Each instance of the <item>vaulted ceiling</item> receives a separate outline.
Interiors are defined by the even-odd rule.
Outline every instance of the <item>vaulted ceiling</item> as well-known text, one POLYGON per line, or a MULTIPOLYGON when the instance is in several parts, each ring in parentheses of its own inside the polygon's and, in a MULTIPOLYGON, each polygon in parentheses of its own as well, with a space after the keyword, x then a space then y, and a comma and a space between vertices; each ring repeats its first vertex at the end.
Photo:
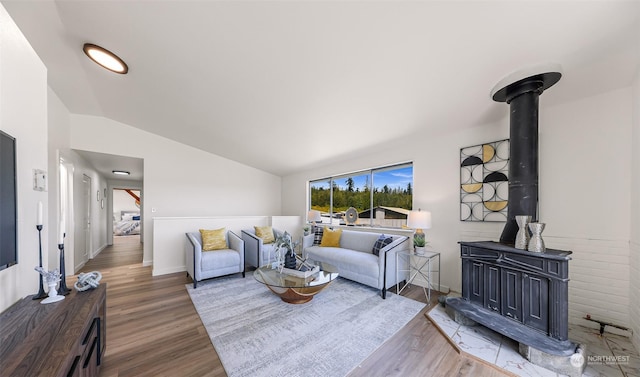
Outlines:
POLYGON ((278 175, 284 175, 345 158, 411 135, 447 132, 493 122, 507 115, 508 108, 489 99, 489 91, 505 74, 536 63, 557 63, 563 66, 564 78, 540 98, 547 106, 630 85, 640 61, 640 3, 635 1, 297 1, 118 1, 6 0, 2 2, 47 67, 50 86, 72 113, 103 116, 278 175), (118 54, 130 66, 128 75, 119 75, 106 71, 87 59, 81 49, 84 43, 96 43, 118 54))

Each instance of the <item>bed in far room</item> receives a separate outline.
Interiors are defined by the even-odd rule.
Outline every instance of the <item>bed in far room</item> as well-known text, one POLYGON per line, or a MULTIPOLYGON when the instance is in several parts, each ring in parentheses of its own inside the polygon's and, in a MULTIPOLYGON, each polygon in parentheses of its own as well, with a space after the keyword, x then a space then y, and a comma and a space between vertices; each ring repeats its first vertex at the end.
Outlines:
POLYGON ((114 236, 139 235, 140 233, 140 213, 131 211, 121 211, 120 218, 118 222, 117 217, 114 213, 114 217, 113 232, 114 236))

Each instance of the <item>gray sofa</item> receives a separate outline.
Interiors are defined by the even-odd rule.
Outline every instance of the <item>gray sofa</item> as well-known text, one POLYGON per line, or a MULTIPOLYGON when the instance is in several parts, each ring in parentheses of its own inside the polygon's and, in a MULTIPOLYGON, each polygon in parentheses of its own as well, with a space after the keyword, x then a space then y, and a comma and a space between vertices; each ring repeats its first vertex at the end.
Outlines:
POLYGON ((338 269, 340 276, 381 290, 382 299, 386 298, 386 290, 399 282, 407 279, 406 273, 401 273, 401 276, 396 276, 396 252, 401 251, 408 251, 410 246, 409 238, 405 236, 385 234, 393 239, 391 243, 382 248, 378 256, 374 255, 372 250, 381 233, 376 233, 343 229, 340 239, 340 247, 322 247, 318 245, 313 245, 314 235, 308 235, 303 237, 303 256, 308 259, 331 264, 338 269))
POLYGON ((245 278, 244 247, 244 241, 237 235, 231 231, 227 231, 226 235, 227 245, 227 249, 208 251, 202 251, 202 240, 200 232, 189 232, 185 234, 187 239, 185 247, 187 273, 193 278, 194 289, 197 288, 197 282, 205 279, 237 273, 241 273, 245 278))

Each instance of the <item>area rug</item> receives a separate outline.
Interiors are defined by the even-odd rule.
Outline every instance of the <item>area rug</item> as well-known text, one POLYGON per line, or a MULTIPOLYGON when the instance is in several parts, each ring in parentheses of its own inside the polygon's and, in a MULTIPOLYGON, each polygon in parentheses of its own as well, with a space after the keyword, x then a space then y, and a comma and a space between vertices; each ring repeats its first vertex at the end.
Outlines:
POLYGON ((196 290, 188 283, 187 290, 229 377, 287 376, 345 376, 413 318, 426 304, 387 292, 386 301, 381 298, 378 290, 340 278, 314 297, 310 302, 298 305, 287 304, 248 274, 244 279, 236 276, 214 279, 199 283, 196 290))

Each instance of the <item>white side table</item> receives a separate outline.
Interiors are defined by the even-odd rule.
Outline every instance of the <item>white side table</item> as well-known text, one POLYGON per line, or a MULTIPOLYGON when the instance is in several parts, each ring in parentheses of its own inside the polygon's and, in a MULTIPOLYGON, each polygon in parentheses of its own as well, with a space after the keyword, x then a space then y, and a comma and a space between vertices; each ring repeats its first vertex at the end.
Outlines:
POLYGON ((431 299, 431 290, 435 289, 432 280, 432 272, 437 272, 438 276, 438 293, 441 289, 440 282, 441 269, 440 264, 440 252, 427 251, 423 254, 417 254, 414 252, 396 252, 396 276, 400 276, 400 272, 408 272, 409 276, 405 283, 398 282, 396 286, 396 291, 398 295, 408 286, 412 283, 417 276, 422 277, 427 283, 427 287, 422 288, 429 303, 431 299), (432 265, 433 261, 437 256, 438 266, 437 270, 433 270, 432 265))

